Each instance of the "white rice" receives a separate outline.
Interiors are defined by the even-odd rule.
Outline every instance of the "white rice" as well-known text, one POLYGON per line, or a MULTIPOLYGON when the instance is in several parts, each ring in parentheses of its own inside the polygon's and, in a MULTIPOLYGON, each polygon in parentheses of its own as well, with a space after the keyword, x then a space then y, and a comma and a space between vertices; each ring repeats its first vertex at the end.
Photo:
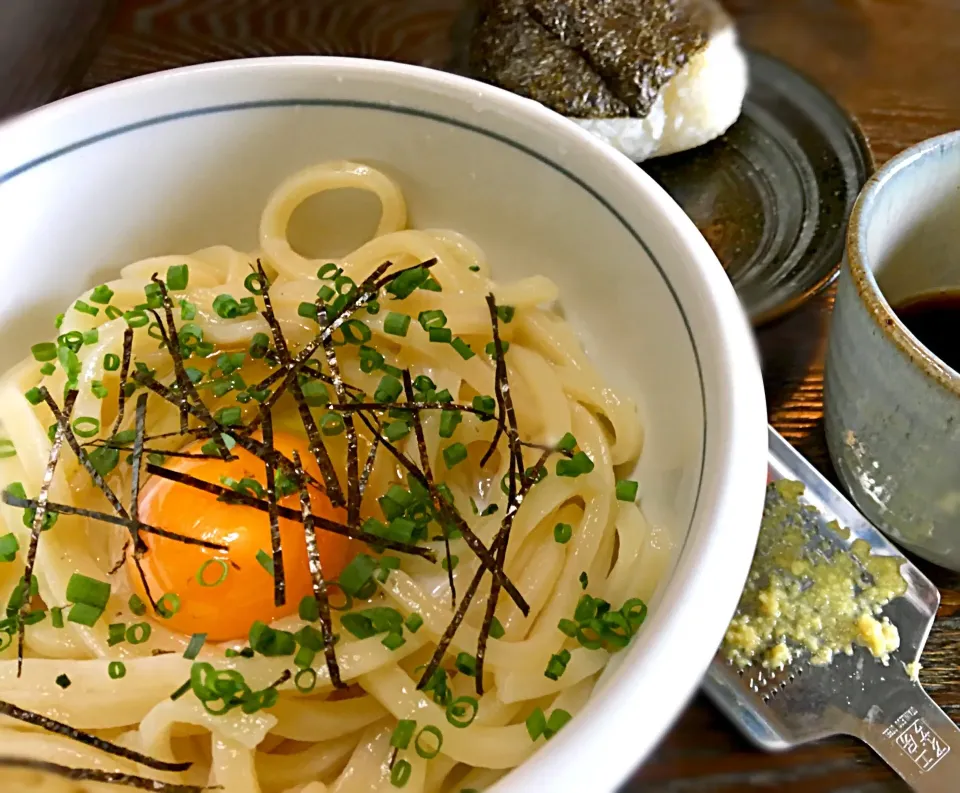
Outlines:
POLYGON ((747 59, 738 44, 735 27, 731 24, 713 35, 705 48, 700 52, 664 87, 646 118, 573 119, 579 124, 637 162, 697 147, 723 134, 739 117, 748 82, 747 59))

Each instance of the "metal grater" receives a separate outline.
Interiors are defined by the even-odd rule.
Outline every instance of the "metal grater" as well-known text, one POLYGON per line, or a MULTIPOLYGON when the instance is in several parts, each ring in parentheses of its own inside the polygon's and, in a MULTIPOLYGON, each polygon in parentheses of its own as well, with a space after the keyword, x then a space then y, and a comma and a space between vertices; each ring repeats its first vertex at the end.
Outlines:
MULTIPOLYGON (((939 605, 939 591, 915 566, 905 559, 900 571, 909 586, 906 594, 887 605, 882 612, 899 628, 901 644, 886 667, 863 648, 856 648, 852 656, 837 655, 829 666, 812 666, 802 655, 781 670, 765 670, 758 663, 741 670, 718 654, 711 664, 703 689, 755 745, 770 751, 782 750, 840 733, 857 737, 872 747, 913 789, 922 793, 955 793, 960 790, 960 730, 907 673, 903 665, 919 660, 939 605)), ((866 540, 877 554, 899 556, 897 549, 850 504, 824 477, 771 428, 769 432, 769 471, 772 479, 791 479, 803 482, 806 488, 803 500, 819 510, 818 532, 832 544, 848 548, 857 538, 866 540), (833 519, 850 530, 849 538, 842 538, 825 525, 833 519)))

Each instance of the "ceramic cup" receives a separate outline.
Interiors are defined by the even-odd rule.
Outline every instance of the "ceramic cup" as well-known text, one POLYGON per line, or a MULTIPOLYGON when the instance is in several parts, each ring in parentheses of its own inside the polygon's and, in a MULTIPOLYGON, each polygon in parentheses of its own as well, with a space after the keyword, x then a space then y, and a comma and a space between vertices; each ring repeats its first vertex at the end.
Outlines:
POLYGON ((868 183, 853 211, 830 336, 826 371, 825 424, 830 454, 839 477, 861 511, 896 542, 921 557, 960 571, 960 374, 939 359, 910 332, 893 308, 912 298, 936 292, 960 290, 960 130, 922 143, 892 160, 868 183))

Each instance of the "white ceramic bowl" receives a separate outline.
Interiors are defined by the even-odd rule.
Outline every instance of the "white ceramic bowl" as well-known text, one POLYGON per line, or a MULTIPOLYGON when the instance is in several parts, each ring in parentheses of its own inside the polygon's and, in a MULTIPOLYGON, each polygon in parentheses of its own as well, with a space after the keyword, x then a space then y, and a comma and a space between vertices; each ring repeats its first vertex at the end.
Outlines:
POLYGON ((407 196, 414 226, 457 228, 482 244, 499 279, 541 272, 558 281, 565 307, 604 373, 637 396, 648 433, 639 470, 643 508, 650 520, 675 529, 678 550, 639 639, 613 663, 589 705, 565 730, 496 787, 497 791, 610 792, 653 748, 699 683, 732 614, 752 557, 765 486, 766 436, 765 406, 757 358, 747 321, 715 255, 676 204, 635 165, 559 116, 530 101, 462 78, 410 66, 337 58, 296 58, 243 61, 171 71, 103 88, 43 108, 0 126, 0 218, 4 219, 0 324, 7 334, 0 363, 5 368, 45 334, 50 317, 81 291, 128 261, 154 254, 184 252, 223 242, 245 250, 255 248, 259 214, 269 193, 285 176, 308 164, 338 158, 372 162, 397 178, 407 196))

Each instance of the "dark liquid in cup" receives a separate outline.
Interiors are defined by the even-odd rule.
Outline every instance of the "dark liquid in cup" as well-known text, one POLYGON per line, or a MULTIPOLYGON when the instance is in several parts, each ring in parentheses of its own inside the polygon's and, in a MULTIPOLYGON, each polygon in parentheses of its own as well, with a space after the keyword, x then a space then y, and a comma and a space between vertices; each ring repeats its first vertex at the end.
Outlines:
POLYGON ((960 372, 960 290, 925 295, 910 299, 895 307, 895 311, 901 320, 918 339, 941 360, 956 371, 960 372))

